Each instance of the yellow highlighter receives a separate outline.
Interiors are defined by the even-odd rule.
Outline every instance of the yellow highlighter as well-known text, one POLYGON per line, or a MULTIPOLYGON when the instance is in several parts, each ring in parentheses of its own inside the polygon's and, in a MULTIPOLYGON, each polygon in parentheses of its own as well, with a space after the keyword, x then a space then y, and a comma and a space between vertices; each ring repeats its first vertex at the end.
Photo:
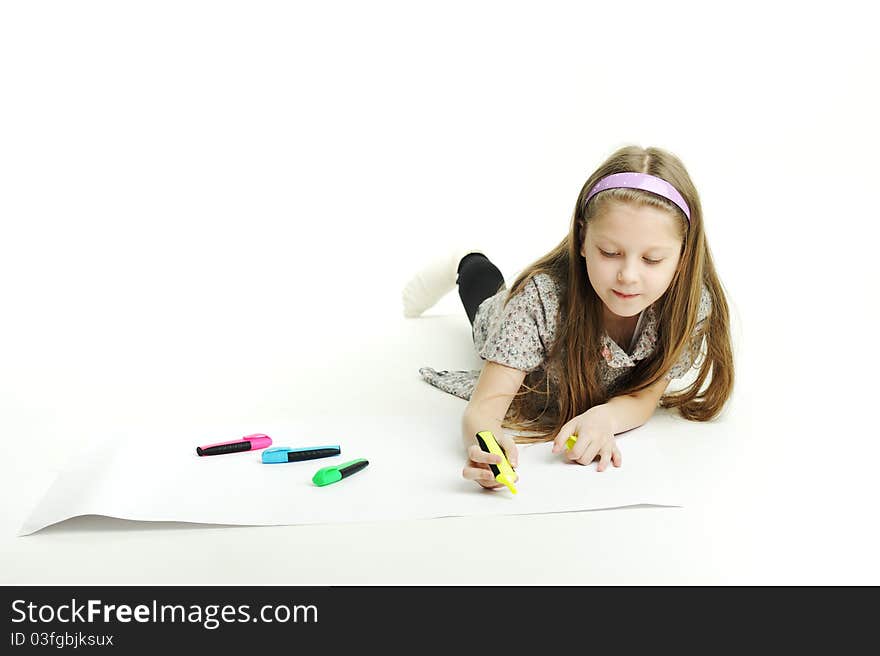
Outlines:
POLYGON ((574 445, 578 438, 579 437, 575 434, 574 434, 570 437, 569 437, 565 444, 566 449, 571 449, 574 445))
POLYGON ((515 477, 514 471, 507 458, 503 448, 499 445, 491 431, 481 431, 476 434, 477 442, 483 451, 495 454, 501 456, 502 460, 497 464, 488 464, 494 475, 495 479, 506 486, 514 494, 518 493, 513 484, 515 477))

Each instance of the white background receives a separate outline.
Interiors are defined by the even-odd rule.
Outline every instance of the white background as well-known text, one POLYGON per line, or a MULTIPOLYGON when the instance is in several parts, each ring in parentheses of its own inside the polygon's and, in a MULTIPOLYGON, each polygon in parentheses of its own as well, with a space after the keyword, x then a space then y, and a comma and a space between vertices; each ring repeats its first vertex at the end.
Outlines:
MULTIPOLYGON (((4 3, 0 16, 0 430, 3 512, 0 582, 273 582, 242 567, 219 572, 174 545, 264 556, 286 568, 285 583, 880 582, 876 520, 876 241, 880 102, 876 83, 880 49, 863 3, 740 3, 722 10, 697 3, 469 2, 272 3, 266 2, 4 3), (359 347, 383 317, 400 315, 400 287, 425 260, 471 244, 485 249, 509 279, 563 238, 579 190, 589 173, 615 149, 630 143, 665 148, 683 159, 701 195, 708 239, 737 322, 737 395, 729 411, 751 412, 754 427, 730 473, 739 495, 695 518, 649 508, 570 515, 260 529, 213 529, 82 519, 26 539, 13 534, 67 457, 108 425, 162 426, 176 417, 234 423, 317 407, 349 409, 368 395, 344 375, 380 364, 359 347), (591 543, 588 560, 574 565, 522 556, 548 552, 545 535, 591 543), (133 565, 126 553, 160 553, 159 563, 133 565), (269 371, 278 384, 255 386, 247 379, 269 371), (72 568, 69 553, 102 553, 72 568), (491 557, 476 557, 468 544, 491 545, 491 557), (698 524, 705 542, 681 544, 698 524)), ((438 309, 459 311, 451 294, 438 309)))

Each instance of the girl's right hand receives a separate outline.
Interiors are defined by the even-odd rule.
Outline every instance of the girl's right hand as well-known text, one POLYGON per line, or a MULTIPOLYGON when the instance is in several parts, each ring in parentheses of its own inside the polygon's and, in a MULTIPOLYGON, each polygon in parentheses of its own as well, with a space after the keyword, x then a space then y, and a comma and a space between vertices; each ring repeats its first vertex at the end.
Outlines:
MULTIPOLYGON (((497 481, 488 464, 498 464, 501 460, 501 456, 483 451, 476 442, 467 447, 468 461, 462 471, 463 477, 468 480, 472 480, 488 490, 505 486, 497 481)), ((500 438, 496 436, 496 440, 505 452, 510 463, 513 468, 518 467, 518 454, 515 441, 510 437, 506 435, 500 438)), ((519 478, 515 471, 515 482, 519 478)))

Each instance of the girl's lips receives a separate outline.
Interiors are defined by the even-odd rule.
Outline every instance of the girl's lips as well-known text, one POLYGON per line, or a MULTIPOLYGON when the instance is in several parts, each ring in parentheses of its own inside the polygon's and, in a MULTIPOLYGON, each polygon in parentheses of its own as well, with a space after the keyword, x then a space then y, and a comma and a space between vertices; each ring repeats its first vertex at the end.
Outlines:
POLYGON ((639 295, 637 294, 626 295, 621 293, 616 290, 612 290, 618 297, 624 299, 629 299, 634 298, 639 295))

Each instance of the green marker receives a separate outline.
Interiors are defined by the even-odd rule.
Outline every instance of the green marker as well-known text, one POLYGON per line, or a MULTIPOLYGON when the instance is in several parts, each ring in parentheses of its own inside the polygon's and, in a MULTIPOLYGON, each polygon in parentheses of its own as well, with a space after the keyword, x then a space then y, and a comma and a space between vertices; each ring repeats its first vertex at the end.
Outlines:
POLYGON ((370 463, 365 459, 361 458, 340 465, 330 466, 319 469, 314 475, 312 479, 313 483, 318 486, 325 486, 339 481, 365 468, 370 463))

